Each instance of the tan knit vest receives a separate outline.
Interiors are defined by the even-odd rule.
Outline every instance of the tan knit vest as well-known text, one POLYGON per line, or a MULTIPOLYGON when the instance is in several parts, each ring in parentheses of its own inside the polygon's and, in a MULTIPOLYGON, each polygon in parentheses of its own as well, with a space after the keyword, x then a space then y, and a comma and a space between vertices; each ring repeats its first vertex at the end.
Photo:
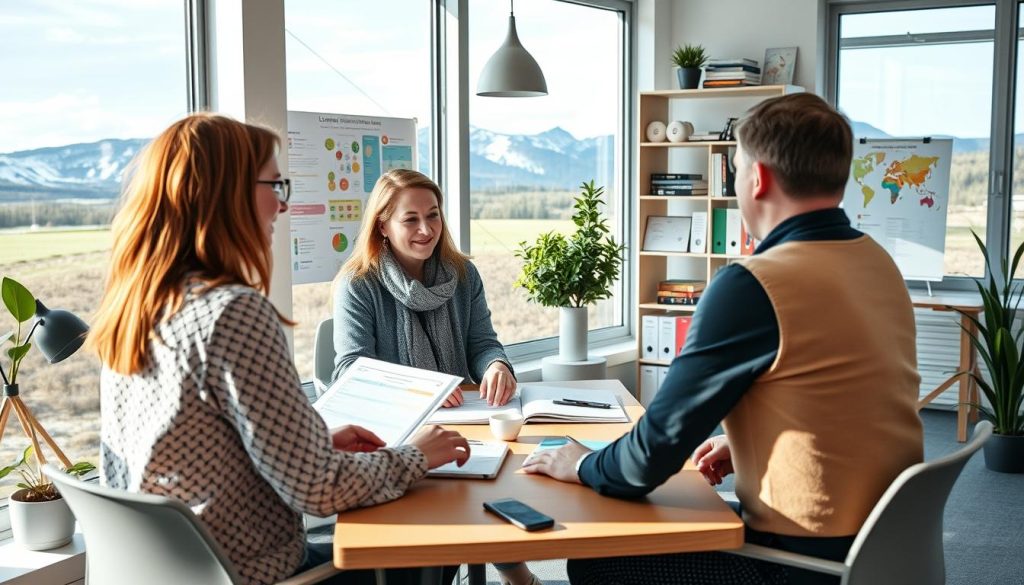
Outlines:
POLYGON ((900 273, 888 254, 867 235, 853 240, 786 242, 742 262, 764 288, 774 308, 780 332, 778 356, 768 371, 761 375, 725 420, 736 474, 736 488, 747 524, 757 530, 796 536, 841 536, 855 534, 882 493, 901 471, 923 459, 923 433, 916 405, 920 381, 916 363, 915 324, 911 302, 900 273))

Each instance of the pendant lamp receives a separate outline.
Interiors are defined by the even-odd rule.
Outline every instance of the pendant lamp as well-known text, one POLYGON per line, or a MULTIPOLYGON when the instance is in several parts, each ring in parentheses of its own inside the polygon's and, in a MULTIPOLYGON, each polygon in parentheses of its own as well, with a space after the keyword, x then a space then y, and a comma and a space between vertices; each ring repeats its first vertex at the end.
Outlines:
POLYGON ((516 31, 514 9, 510 0, 510 15, 507 35, 503 43, 486 63, 478 81, 477 95, 491 97, 532 97, 548 95, 546 81, 539 65, 520 42, 516 31))

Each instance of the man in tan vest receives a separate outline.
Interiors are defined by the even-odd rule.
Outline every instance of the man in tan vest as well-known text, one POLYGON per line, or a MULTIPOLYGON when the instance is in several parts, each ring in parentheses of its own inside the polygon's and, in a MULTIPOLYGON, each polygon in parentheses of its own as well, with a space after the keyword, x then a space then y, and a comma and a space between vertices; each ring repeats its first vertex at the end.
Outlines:
MULTIPOLYGON (((698 469, 713 486, 735 470, 736 491, 749 542, 842 562, 857 531, 884 490, 903 469, 923 459, 923 434, 916 407, 920 379, 916 367, 915 326, 910 298, 896 264, 873 239, 852 228, 840 204, 850 168, 853 139, 847 119, 814 94, 795 94, 767 100, 750 110, 737 125, 736 196, 746 229, 761 241, 753 256, 719 270, 698 304, 684 348, 645 414, 630 433, 595 453, 574 444, 539 454, 524 467, 527 471, 587 485, 604 495, 640 498, 680 470, 691 452, 698 469), (727 434, 706 439, 720 422, 727 434)), ((743 583, 831 583, 839 580, 719 552, 569 561, 569 577, 574 584, 743 583)))

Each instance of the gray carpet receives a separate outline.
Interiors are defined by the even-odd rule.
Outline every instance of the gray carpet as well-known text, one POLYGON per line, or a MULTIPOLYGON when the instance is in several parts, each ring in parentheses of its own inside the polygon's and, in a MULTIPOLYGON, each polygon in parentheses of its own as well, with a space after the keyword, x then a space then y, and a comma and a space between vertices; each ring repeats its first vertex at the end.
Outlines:
MULTIPOLYGON (((945 548, 948 585, 1024 585, 1024 475, 1010 475, 993 472, 985 468, 982 453, 977 453, 966 466, 947 502, 945 518, 945 548)), ((955 439, 956 418, 954 413, 927 409, 921 413, 925 424, 925 459, 932 459, 952 452, 961 446, 955 439)), ((567 585, 564 560, 529 562, 530 567, 546 585, 567 585)), ((492 567, 488 567, 488 583, 499 583, 497 574, 492 567)), ((731 479, 719 487, 721 491, 733 491, 731 479)))

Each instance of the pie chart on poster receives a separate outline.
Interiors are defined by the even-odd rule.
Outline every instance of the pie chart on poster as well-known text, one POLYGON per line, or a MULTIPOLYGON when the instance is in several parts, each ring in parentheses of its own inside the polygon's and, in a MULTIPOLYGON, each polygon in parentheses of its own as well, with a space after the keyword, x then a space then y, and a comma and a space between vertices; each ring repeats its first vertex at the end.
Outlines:
POLYGON ((348 241, 345 235, 339 232, 333 235, 332 240, 332 246, 336 252, 343 252, 347 249, 348 245, 348 241))

